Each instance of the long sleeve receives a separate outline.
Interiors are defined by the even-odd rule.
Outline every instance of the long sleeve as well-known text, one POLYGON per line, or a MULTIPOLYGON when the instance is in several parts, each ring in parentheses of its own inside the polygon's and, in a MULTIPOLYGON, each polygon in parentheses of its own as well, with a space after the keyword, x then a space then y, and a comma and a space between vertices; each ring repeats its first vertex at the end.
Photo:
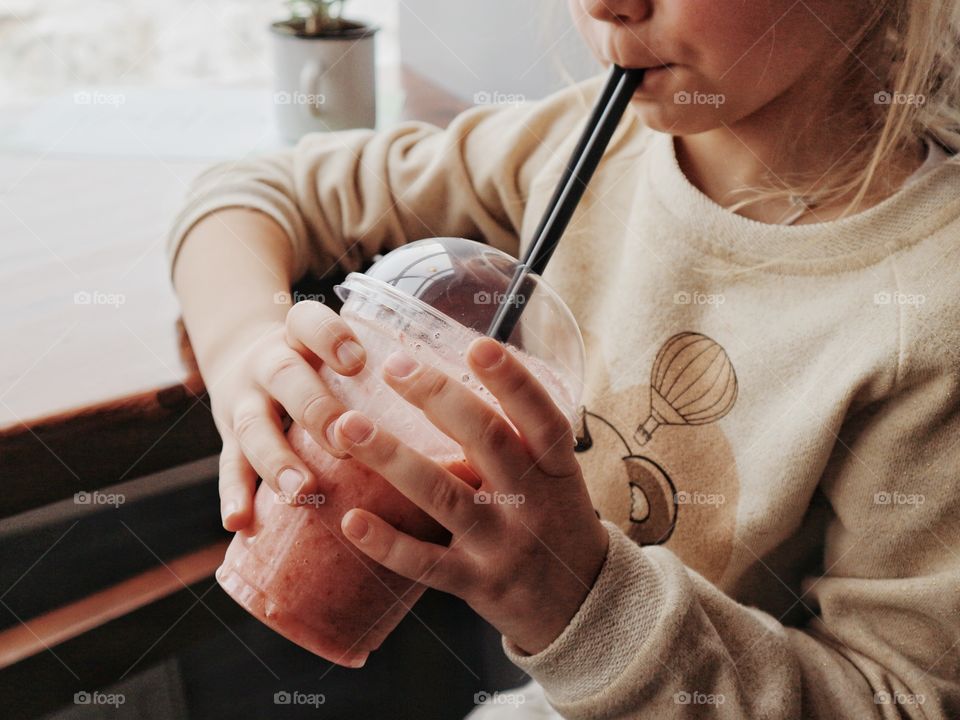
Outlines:
POLYGON ((936 310, 913 311, 917 329, 929 322, 938 331, 904 329, 901 361, 892 389, 882 402, 870 403, 845 420, 818 489, 819 504, 827 509, 820 571, 792 586, 790 578, 774 580, 787 587, 809 619, 794 626, 782 625, 780 618, 738 602, 689 568, 664 546, 641 547, 608 521, 610 544, 604 567, 581 608, 561 635, 546 649, 530 657, 504 639, 509 658, 543 686, 552 705, 566 718, 768 718, 772 719, 960 718, 960 521, 960 417, 958 376, 950 361, 960 336, 955 323, 944 338, 943 319, 933 325, 936 310))
POLYGON ((321 274, 334 264, 351 271, 373 254, 419 238, 450 235, 471 237, 516 254, 529 187, 538 170, 563 146, 573 140, 588 111, 591 95, 599 89, 599 78, 594 78, 539 100, 511 106, 477 106, 458 115, 445 130, 419 121, 404 122, 384 131, 361 129, 306 135, 293 149, 211 167, 195 180, 168 237, 167 249, 171 271, 184 236, 203 216, 225 207, 248 207, 264 212, 280 224, 294 250, 293 278, 312 270, 321 274))

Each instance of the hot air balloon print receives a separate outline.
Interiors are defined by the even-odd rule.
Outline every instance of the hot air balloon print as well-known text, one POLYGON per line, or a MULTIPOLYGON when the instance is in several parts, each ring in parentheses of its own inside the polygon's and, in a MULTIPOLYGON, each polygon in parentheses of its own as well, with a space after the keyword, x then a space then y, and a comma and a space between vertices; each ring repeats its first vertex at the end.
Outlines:
POLYGON ((728 413, 736 401, 738 386, 734 368, 724 348, 714 340, 700 333, 684 332, 670 337, 659 350, 651 372, 650 393, 650 414, 638 425, 633 438, 642 445, 648 442, 657 428, 663 425, 700 425, 714 422, 728 413))

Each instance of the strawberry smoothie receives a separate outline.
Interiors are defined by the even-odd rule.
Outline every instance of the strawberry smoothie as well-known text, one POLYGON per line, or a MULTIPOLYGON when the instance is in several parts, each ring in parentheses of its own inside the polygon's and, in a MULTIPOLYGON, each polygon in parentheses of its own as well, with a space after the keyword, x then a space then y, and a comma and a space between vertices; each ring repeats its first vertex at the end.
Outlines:
MULTIPOLYGON (((253 523, 235 535, 216 577, 227 593, 257 618, 293 642, 334 663, 359 668, 402 619, 426 588, 388 570, 362 554, 341 533, 340 520, 349 509, 361 506, 403 531, 428 542, 448 544, 449 533, 401 494, 389 482, 354 459, 336 459, 316 444, 302 428, 294 424, 287 433, 293 447, 319 479, 320 494, 300 498, 301 505, 290 505, 262 482, 256 494, 253 523)), ((442 463, 462 461, 462 450, 382 380, 380 367, 391 352, 400 349, 460 380, 499 411, 496 399, 472 377, 464 359, 465 349, 479 333, 378 282, 352 273, 342 287, 347 298, 340 315, 349 323, 367 351, 367 365, 354 377, 343 377, 322 366, 321 377, 346 407, 359 410, 410 446, 442 463)), ((547 364, 508 345, 541 380, 571 420, 576 417, 577 386, 564 381, 547 364)))

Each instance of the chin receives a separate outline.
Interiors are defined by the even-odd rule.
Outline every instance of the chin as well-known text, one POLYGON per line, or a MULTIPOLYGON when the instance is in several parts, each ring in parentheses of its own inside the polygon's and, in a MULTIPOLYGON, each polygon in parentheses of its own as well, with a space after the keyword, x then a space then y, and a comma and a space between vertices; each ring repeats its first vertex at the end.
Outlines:
POLYGON ((678 107, 672 103, 666 104, 658 101, 634 99, 631 104, 631 108, 640 122, 651 129, 656 131, 680 136, 696 134, 712 130, 723 126, 723 119, 715 113, 690 108, 678 107))

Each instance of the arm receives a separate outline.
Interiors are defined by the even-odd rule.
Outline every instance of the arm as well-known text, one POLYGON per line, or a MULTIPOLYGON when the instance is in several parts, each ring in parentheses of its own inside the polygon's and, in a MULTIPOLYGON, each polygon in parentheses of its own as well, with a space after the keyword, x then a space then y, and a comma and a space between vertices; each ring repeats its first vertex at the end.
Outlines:
POLYGON ((173 282, 180 301, 184 323, 191 340, 193 350, 205 379, 212 381, 214 377, 214 364, 222 360, 225 349, 236 336, 284 322, 291 303, 283 295, 289 291, 292 280, 292 250, 281 227, 267 215, 244 208, 230 208, 205 217, 189 233, 190 242, 184 242, 174 271, 173 282))
POLYGON ((940 358, 937 364, 922 362, 903 374, 897 392, 846 422, 835 458, 820 485, 833 514, 824 536, 823 574, 807 578, 794 592, 814 617, 799 627, 784 626, 777 617, 738 603, 686 566, 665 546, 638 547, 615 526, 607 523, 610 540, 607 558, 594 586, 570 624, 545 650, 529 656, 508 640, 503 643, 512 661, 543 684, 551 703, 568 718, 681 718, 710 717, 799 719, 804 718, 960 718, 960 509, 956 480, 960 459, 960 419, 956 411, 956 380, 940 358), (898 504, 883 501, 893 493, 924 498, 922 503, 898 504))
POLYGON ((357 508, 344 515, 344 532, 367 555, 400 575, 461 597, 503 634, 508 657, 542 684, 552 705, 570 719, 697 718, 942 718, 960 717, 960 499, 954 490, 960 457, 960 413, 956 413, 956 380, 941 359, 906 374, 896 390, 846 420, 834 458, 820 482, 834 515, 824 534, 824 572, 808 578, 794 593, 813 618, 798 626, 738 602, 686 566, 665 546, 639 547, 614 525, 596 519, 574 454, 571 428, 534 377, 488 338, 480 338, 467 351, 471 370, 498 401, 511 426, 467 387, 398 352, 382 368, 388 383, 461 447, 474 478, 472 482, 411 449, 355 411, 344 414, 335 424, 335 439, 356 459, 374 469, 453 534, 449 547, 426 543, 403 533, 369 512, 357 508), (892 492, 923 499, 895 505, 883 500, 892 492), (477 488, 507 500, 478 503, 477 488))
POLYGON ((230 207, 252 208, 272 218, 281 229, 291 251, 289 270, 293 282, 311 270, 320 276, 335 264, 346 270, 357 270, 364 259, 412 240, 447 235, 470 237, 515 254, 529 188, 536 173, 555 157, 565 159, 605 77, 599 76, 541 100, 516 106, 482 106, 469 109, 455 118, 446 129, 411 120, 382 131, 361 129, 306 135, 294 149, 213 166, 194 181, 187 201, 175 220, 166 245, 171 268, 178 262, 183 240, 197 222, 209 214, 230 207))
POLYGON ((189 334, 213 404, 214 416, 224 442, 221 469, 221 501, 225 527, 236 530, 250 521, 252 496, 257 474, 278 491, 292 497, 313 492, 317 482, 292 451, 282 432, 281 409, 306 428, 317 443, 337 455, 326 434, 342 408, 312 371, 321 362, 329 362, 334 369, 347 375, 360 371, 365 357, 349 328, 319 303, 299 302, 291 311, 287 294, 291 284, 310 270, 320 275, 335 264, 352 271, 367 257, 415 238, 448 234, 482 238, 492 245, 516 253, 527 188, 537 170, 572 134, 589 107, 587 96, 597 81, 582 84, 539 102, 510 108, 482 107, 464 112, 445 130, 417 122, 404 123, 386 131, 357 130, 309 135, 294 149, 244 161, 217 164, 194 181, 189 198, 176 219, 168 241, 168 258, 189 334))

